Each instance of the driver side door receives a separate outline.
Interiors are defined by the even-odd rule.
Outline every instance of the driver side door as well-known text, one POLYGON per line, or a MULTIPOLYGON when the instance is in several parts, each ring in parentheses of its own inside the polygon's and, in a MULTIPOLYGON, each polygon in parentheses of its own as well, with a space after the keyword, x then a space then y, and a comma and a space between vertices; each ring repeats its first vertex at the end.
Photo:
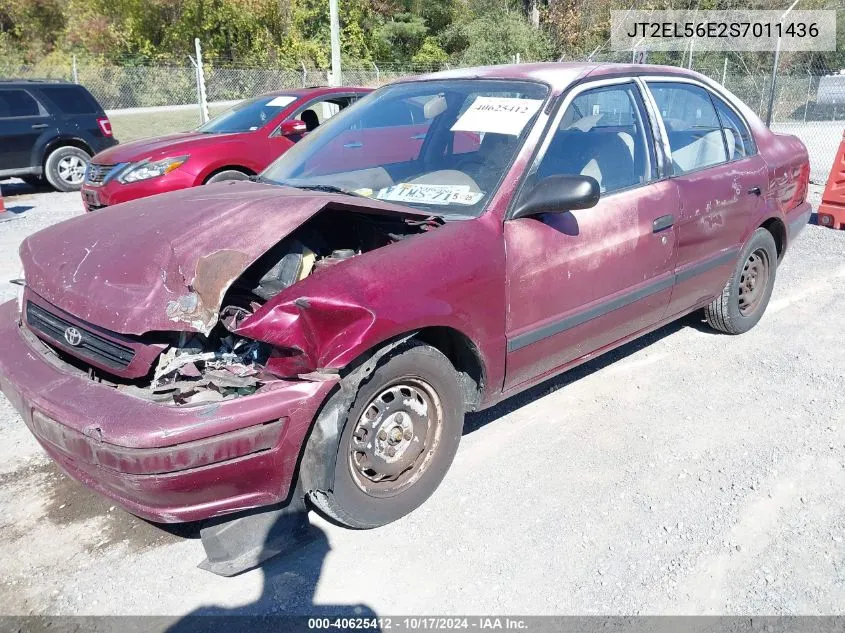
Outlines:
POLYGON ((507 220, 504 226, 507 277, 506 298, 509 309, 506 320, 507 353, 505 391, 515 390, 548 375, 553 374, 659 322, 667 311, 672 289, 677 237, 674 221, 679 205, 678 191, 672 180, 662 179, 651 124, 638 84, 631 80, 611 80, 582 85, 569 94, 542 146, 522 192, 523 197, 543 177, 561 174, 580 174, 594 177, 600 183, 601 197, 596 207, 507 220))

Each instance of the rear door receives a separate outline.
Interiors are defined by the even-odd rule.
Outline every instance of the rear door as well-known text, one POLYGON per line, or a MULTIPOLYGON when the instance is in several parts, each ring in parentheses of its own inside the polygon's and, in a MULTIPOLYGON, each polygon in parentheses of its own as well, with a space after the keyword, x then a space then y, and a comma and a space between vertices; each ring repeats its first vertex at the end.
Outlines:
POLYGON ((678 220, 678 253, 675 288, 669 309, 670 315, 683 312, 710 299, 720 292, 733 270, 746 226, 762 205, 767 181, 765 162, 756 151, 750 134, 741 116, 716 95, 700 84, 675 78, 657 78, 645 81, 665 129, 673 177, 680 195, 681 206, 678 220))
POLYGON ((20 88, 0 88, 0 171, 24 169, 30 167, 37 167, 39 162, 33 149, 39 145, 40 137, 55 135, 56 129, 53 117, 39 101, 27 90, 20 88))
POLYGON ((57 124, 62 134, 80 137, 90 144, 95 153, 108 147, 102 143, 107 139, 97 120, 105 116, 103 109, 90 93, 81 86, 70 84, 46 84, 39 87, 39 93, 49 100, 48 108, 54 113, 57 124))
POLYGON ((504 228, 507 263, 507 325, 508 350, 505 389, 514 389, 536 378, 558 372, 567 365, 659 322, 664 316, 672 291, 676 236, 673 218, 679 203, 676 184, 660 177, 651 127, 639 86, 632 80, 587 83, 570 96, 543 145, 521 194, 525 196, 539 179, 560 174, 590 175, 598 180, 603 194, 595 208, 568 210, 506 221, 504 228))
POLYGON ((333 171, 341 168, 351 162, 363 168, 380 166, 416 160, 419 155, 431 121, 425 118, 422 106, 412 100, 397 99, 380 110, 378 118, 364 117, 353 127, 340 136, 327 149, 326 155, 320 160, 328 171, 333 171))

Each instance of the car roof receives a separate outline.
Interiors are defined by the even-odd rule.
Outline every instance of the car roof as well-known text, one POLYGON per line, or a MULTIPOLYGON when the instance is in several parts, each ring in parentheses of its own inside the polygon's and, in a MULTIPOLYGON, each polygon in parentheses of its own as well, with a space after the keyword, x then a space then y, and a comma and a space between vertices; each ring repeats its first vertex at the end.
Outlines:
POLYGON ((304 88, 281 89, 264 93, 259 96, 277 96, 286 95, 295 96, 298 98, 309 98, 317 96, 328 95, 339 93, 345 94, 351 92, 370 92, 374 88, 351 86, 334 87, 324 86, 312 86, 304 88))
POLYGON ((672 66, 591 62, 539 62, 534 63, 486 66, 448 70, 415 77, 412 80, 465 79, 505 79, 539 81, 550 85, 554 91, 563 89, 578 79, 588 76, 592 77, 624 75, 659 74, 671 74, 679 76, 701 79, 701 75, 693 71, 672 66))
POLYGON ((66 86, 81 87, 83 86, 61 79, 45 79, 15 78, 9 79, 0 79, 0 87, 25 86, 31 87, 38 86, 38 87, 59 86, 68 87, 66 86))

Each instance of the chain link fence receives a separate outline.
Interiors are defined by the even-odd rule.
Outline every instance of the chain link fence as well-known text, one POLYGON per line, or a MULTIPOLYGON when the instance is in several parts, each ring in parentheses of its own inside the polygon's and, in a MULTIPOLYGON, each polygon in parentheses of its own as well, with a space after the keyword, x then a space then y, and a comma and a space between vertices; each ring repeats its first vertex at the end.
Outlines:
MULTIPOLYGON (((194 128, 200 121, 197 68, 188 59, 184 65, 122 66, 75 64, 64 67, 26 67, 4 68, 0 61, 0 77, 51 78, 77 82, 86 86, 109 113, 115 127, 116 135, 123 140, 194 128)), ((845 127, 845 69, 836 69, 804 71, 793 69, 777 77, 771 129, 797 135, 809 148, 812 181, 822 183, 826 180, 845 127)), ((213 62, 203 65, 206 91, 212 117, 239 100, 271 91, 330 84, 330 73, 326 70, 303 68, 297 69, 258 68, 219 65, 213 62)), ((693 60, 692 68, 723 84, 762 117, 766 116, 772 84, 771 74, 750 72, 738 58, 708 56, 693 60)), ((341 79, 344 85, 377 87, 393 81, 448 67, 370 65, 344 68, 341 79)), ((631 62, 631 53, 605 53, 592 61, 631 62)), ((689 61, 681 55, 677 65, 689 66, 689 61)))

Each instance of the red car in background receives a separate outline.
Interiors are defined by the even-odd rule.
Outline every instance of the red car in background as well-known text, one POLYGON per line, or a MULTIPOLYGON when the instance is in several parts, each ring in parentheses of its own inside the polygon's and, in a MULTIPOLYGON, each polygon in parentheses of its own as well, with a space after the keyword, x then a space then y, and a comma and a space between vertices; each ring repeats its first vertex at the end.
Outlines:
POLYGON ((193 131, 139 140, 113 147, 94 156, 87 170, 81 196, 88 212, 123 202, 161 193, 224 180, 244 180, 262 170, 311 130, 370 91, 366 88, 347 87, 339 88, 320 87, 307 89, 278 91, 245 100, 193 131))

